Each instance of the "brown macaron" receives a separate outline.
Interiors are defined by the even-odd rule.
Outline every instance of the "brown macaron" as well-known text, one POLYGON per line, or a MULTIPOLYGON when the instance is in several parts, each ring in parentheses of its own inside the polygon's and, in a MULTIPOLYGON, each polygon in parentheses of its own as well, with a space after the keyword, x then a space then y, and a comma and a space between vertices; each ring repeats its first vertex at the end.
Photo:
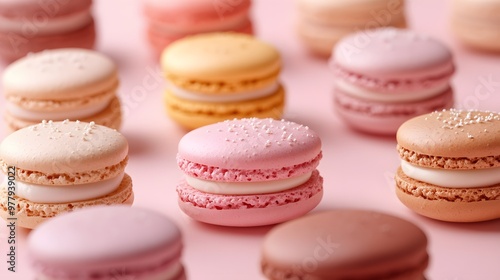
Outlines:
POLYGON ((401 159, 401 165, 395 177, 397 187, 396 192, 399 199, 409 208, 422 215, 439 220, 455 222, 473 222, 489 220, 500 218, 500 113, 470 110, 466 111, 452 109, 430 113, 414 118, 404 123, 397 132, 398 151, 401 159))
POLYGON ((418 227, 410 222, 394 216, 377 212, 364 210, 345 209, 322 212, 308 215, 274 227, 266 236, 263 244, 261 265, 262 271, 268 279, 299 279, 330 280, 351 279, 420 280, 424 279, 424 272, 428 264, 427 241, 425 233, 418 227))

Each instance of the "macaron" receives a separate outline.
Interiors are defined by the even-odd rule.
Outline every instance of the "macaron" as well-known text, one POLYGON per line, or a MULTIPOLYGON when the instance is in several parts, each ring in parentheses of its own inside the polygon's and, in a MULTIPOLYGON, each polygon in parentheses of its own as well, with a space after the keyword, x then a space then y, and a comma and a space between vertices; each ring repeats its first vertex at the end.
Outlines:
POLYGON ((452 30, 457 39, 467 46, 478 50, 500 52, 500 1, 496 0, 484 0, 480 1, 474 0, 455 0, 451 2, 451 24, 452 30))
POLYGON ((0 165, 5 176, 0 192, 0 216, 5 219, 15 216, 19 227, 34 228, 39 224, 61 213, 95 205, 132 204, 133 200, 132 182, 130 177, 124 172, 128 159, 128 143, 124 136, 115 130, 92 123, 72 122, 66 120, 61 122, 45 122, 21 129, 7 136, 0 144, 0 165), (16 205, 15 209, 11 209, 12 202, 16 205))
POLYGON ((166 76, 168 87, 165 93, 166 111, 174 121, 189 130, 228 119, 254 117, 280 119, 283 112, 285 93, 279 79, 281 64, 280 55, 274 47, 249 35, 234 33, 207 33, 184 38, 168 46, 163 53, 161 59, 162 68, 166 76))
POLYGON ((167 217, 157 212, 142 208, 118 206, 99 206, 80 210, 59 216, 45 223, 36 229, 28 236, 27 245, 31 264, 34 271, 41 279, 82 279, 104 280, 123 279, 146 280, 180 280, 187 279, 180 259, 183 247, 181 233, 177 226, 167 217))
POLYGON ((423 115, 412 119, 404 123, 397 132, 397 147, 401 160, 401 164, 395 176, 397 196, 403 204, 417 213, 427 217, 439 220, 453 222, 475 222, 496 219, 500 218, 500 113, 484 111, 450 109, 423 115))
POLYGON ((360 32, 371 33, 370 29, 392 26, 402 28, 406 27, 405 6, 404 0, 344 0, 340 1, 322 0, 297 0, 297 34, 308 50, 317 55, 327 57, 331 55, 334 45, 343 37, 351 33, 360 32))
POLYGON ((0 0, 0 58, 8 62, 13 61, 26 55, 31 52, 38 52, 46 49, 65 48, 93 48, 96 38, 96 34, 93 17, 91 12, 92 0, 69 1, 9 0, 0 0))
POLYGON ((150 44, 157 54, 161 54, 164 48, 171 43, 181 38, 201 33, 214 32, 225 32, 229 31, 249 34, 253 34, 253 28, 249 13, 251 6, 251 0, 224 1, 188 0, 178 1, 143 0, 144 14, 147 21, 147 36, 150 44))
POLYGON ((198 128, 186 134, 179 142, 177 160, 178 166, 184 174, 184 178, 177 187, 179 205, 182 211, 195 220, 211 224, 240 227, 259 226, 278 223, 298 217, 310 211, 318 205, 323 195, 323 179, 316 168, 322 156, 320 139, 314 131, 306 126, 283 120, 248 118, 230 120, 198 128))
POLYGON ((5 108, 5 121, 11 131, 39 123, 44 120, 62 121, 66 119, 88 122, 93 121, 98 124, 118 129, 121 123, 121 114, 120 103, 116 93, 119 83, 116 64, 104 55, 91 50, 70 48, 44 51, 24 57, 9 65, 3 73, 3 92, 6 101, 5 108))
POLYGON ((373 134, 394 135, 401 124, 407 120, 422 114, 451 107, 454 99, 450 79, 455 69, 451 52, 446 46, 431 37, 408 30, 392 28, 375 29, 368 34, 361 32, 350 35, 342 39, 336 46, 330 62, 334 73, 334 108, 337 114, 349 126, 359 131, 373 134))
POLYGON ((326 280, 357 279, 412 280, 425 280, 424 273, 429 261, 427 250, 427 239, 425 233, 414 224, 406 220, 387 214, 367 210, 339 209, 311 214, 276 226, 267 233, 263 241, 261 257, 261 266, 263 274, 269 279, 303 279, 326 280))

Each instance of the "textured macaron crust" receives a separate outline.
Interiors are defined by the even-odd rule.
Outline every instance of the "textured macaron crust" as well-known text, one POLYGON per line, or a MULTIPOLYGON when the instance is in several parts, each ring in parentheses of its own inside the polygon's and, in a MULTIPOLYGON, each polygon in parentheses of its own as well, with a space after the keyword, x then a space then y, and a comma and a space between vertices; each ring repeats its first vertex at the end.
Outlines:
POLYGON ((416 116, 451 107, 453 103, 453 92, 450 85, 450 79, 454 71, 454 66, 451 53, 446 46, 428 36, 415 33, 409 30, 390 28, 375 29, 369 33, 359 32, 343 38, 336 46, 330 62, 334 72, 335 83, 334 94, 334 105, 338 114, 350 126, 360 131, 377 134, 395 134, 400 125, 405 121, 416 116))
POLYGON ((6 0, 0 2, 0 58, 9 62, 20 58, 31 52, 38 52, 46 49, 67 48, 84 48, 89 49, 93 48, 96 36, 94 23, 91 11, 92 0, 72 1, 49 1, 27 0, 20 1, 6 0))
POLYGON ((475 222, 500 218, 500 114, 496 113, 472 110, 466 111, 452 109, 430 113, 414 118, 404 123, 397 132, 398 150, 401 160, 401 166, 395 176, 397 186, 396 192, 400 200, 408 207, 421 215, 440 220, 456 222, 475 222))
POLYGON ((280 118, 282 114, 284 105, 284 90, 278 80, 281 64, 280 56, 276 49, 270 45, 248 35, 233 33, 209 33, 187 37, 172 44, 166 48, 161 57, 161 64, 167 79, 168 87, 165 93, 165 97, 167 112, 173 119, 186 128, 191 129, 229 119, 251 117, 268 118, 280 118))
POLYGON ((369 35, 371 29, 390 26, 401 28, 406 27, 406 21, 404 11, 404 0, 360 0, 340 1, 318 0, 299 0, 297 6, 298 12, 297 31, 304 44, 312 52, 318 55, 326 57, 330 55, 335 44, 343 37, 349 34, 362 30, 369 35))
POLYGON ((480 50, 499 52, 500 50, 500 1, 496 0, 454 0, 452 2, 451 23, 452 29, 456 37, 466 45, 472 48, 480 50))
POLYGON ((42 225, 32 232, 28 238, 28 247, 33 268, 41 279, 57 280, 62 279, 102 280, 123 279, 152 280, 176 280, 185 279, 184 269, 180 261, 182 246, 181 233, 176 225, 165 216, 154 211, 140 208, 119 206, 103 206, 84 209, 59 216, 42 225))
POLYGON ((230 31, 251 34, 253 33, 253 29, 249 14, 251 4, 251 0, 227 1, 214 1, 196 0, 174 1, 143 0, 145 18, 149 21, 147 30, 149 42, 158 54, 167 46, 171 43, 184 37, 200 33, 215 32, 223 32, 230 31))
POLYGON ((13 63, 6 68, 3 74, 3 90, 6 100, 6 120, 10 129, 14 130, 41 122, 43 120, 61 121, 67 119, 88 122, 94 121, 99 124, 118 129, 121 123, 121 115, 120 104, 116 95, 116 91, 119 83, 116 65, 111 59, 97 52, 83 49, 59 49, 45 51, 27 56, 13 63))
POLYGON ((221 122, 196 129, 186 134, 179 142, 177 161, 186 178, 177 187, 180 207, 187 214, 198 221, 227 226, 255 226, 278 223, 304 214, 312 209, 320 202, 322 195, 322 178, 316 169, 321 158, 321 142, 317 134, 306 126, 282 120, 249 118, 221 122))
MULTIPOLYGON (((60 213, 83 207, 102 204, 131 204, 133 200, 132 183, 130 178, 124 171, 128 158, 128 145, 125 137, 115 130, 92 123, 72 122, 66 120, 62 122, 46 122, 18 130, 5 138, 0 145, 0 165, 5 175, 15 169, 15 179, 16 189, 14 194, 17 204, 16 213, 20 226, 24 227, 33 228, 43 221, 60 213)), ((0 215, 5 219, 8 214, 8 196, 7 181, 3 181, 0 193, 0 215)))
POLYGON ((330 280, 353 279, 419 280, 424 279, 424 272, 428 264, 427 241, 425 233, 412 223, 397 217, 373 211, 362 210, 342 209, 310 214, 274 227, 265 237, 262 247, 262 253, 261 266, 263 274, 269 279, 301 279, 330 280))

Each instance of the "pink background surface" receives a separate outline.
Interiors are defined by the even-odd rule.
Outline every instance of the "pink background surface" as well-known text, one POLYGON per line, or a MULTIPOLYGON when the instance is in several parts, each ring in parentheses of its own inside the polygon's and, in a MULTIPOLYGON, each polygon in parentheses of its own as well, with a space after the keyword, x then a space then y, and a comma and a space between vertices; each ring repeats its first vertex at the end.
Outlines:
MULTIPOLYGON (((254 2, 253 15, 258 37, 273 44, 281 51, 284 64, 282 79, 288 94, 285 118, 308 125, 322 136, 324 157, 319 167, 324 177, 325 197, 315 211, 348 207, 373 209, 393 214, 411 220, 423 228, 428 235, 431 260, 427 273, 428 279, 439 280, 492 280, 500 278, 500 220, 468 224, 457 224, 434 221, 417 215, 404 207, 395 197, 392 177, 399 163, 394 139, 369 136, 351 131, 340 122, 332 108, 332 76, 325 62, 307 54, 294 33, 293 25, 295 16, 293 2, 285 0, 262 0, 254 2)), ((225 228, 198 223, 185 216, 177 207, 175 187, 181 176, 175 162, 177 143, 185 132, 166 117, 161 97, 164 84, 156 61, 145 40, 145 25, 139 1, 120 1, 121 5, 117 8, 116 1, 97 0, 94 6, 99 36, 97 49, 113 58, 120 68, 121 85, 120 94, 126 115, 122 131, 130 142, 130 159, 127 171, 133 179, 136 198, 135 205, 155 209, 167 215, 179 225, 184 234, 185 248, 183 258, 189 279, 263 279, 259 267, 260 244, 264 235, 271 227, 248 228, 225 228)), ((453 82, 457 98, 457 107, 500 111, 500 55, 474 53, 458 45, 449 33, 449 1, 413 0, 406 3, 410 26, 414 29, 442 39, 454 52, 457 69, 453 82), (487 80, 495 81, 488 85, 487 80)), ((28 230, 20 230, 17 235, 18 262, 17 273, 7 272, 7 233, 5 225, 0 222, 0 279, 34 279, 28 264, 25 242, 28 230)), ((0 134, 4 139, 5 126, 2 122, 0 134)), ((3 114, 3 102, 0 101, 0 109, 3 114)), ((1 73, 5 66, 0 66, 1 73)))

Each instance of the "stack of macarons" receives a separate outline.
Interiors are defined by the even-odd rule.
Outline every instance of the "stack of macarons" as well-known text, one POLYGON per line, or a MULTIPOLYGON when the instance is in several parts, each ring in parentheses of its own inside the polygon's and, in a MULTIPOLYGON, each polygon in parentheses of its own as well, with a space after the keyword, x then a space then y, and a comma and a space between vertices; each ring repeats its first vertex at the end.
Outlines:
POLYGON ((215 32, 237 32, 249 34, 253 34, 253 27, 250 18, 249 13, 251 6, 251 0, 225 1, 217 1, 195 0, 172 1, 144 0, 144 13, 148 23, 147 31, 149 43, 158 54, 168 45, 178 39, 200 33, 215 32))
POLYGON ((117 96, 117 89, 119 84, 117 68, 114 62, 106 56, 91 50, 71 48, 63 49, 48 50, 26 56, 9 65, 3 73, 2 81, 3 91, 6 100, 5 109, 5 118, 8 128, 12 131, 39 123, 43 120, 61 121, 66 119, 93 122, 116 129, 121 125, 121 112, 120 103, 117 96))
POLYGON ((161 57, 161 65, 167 80, 167 88, 165 94, 165 99, 167 112, 172 119, 185 128, 192 129, 229 119, 253 117, 264 118, 270 117, 277 119, 281 118, 284 106, 285 92, 279 80, 281 65, 280 55, 274 47, 249 35, 234 33, 207 33, 188 37, 177 41, 166 48, 161 57))
POLYGON ((9 62, 22 57, 31 52, 38 52, 46 49, 65 48, 93 48, 96 36, 94 22, 91 12, 92 0, 66 1, 50 1, 28 0, 17 1, 7 0, 0 0, 0 58, 9 62))
POLYGON ((394 135, 401 124, 412 117, 438 110, 452 107, 454 99, 450 81, 455 69, 451 52, 444 44, 426 35, 420 34, 410 30, 391 28, 382 28, 371 31, 369 37, 361 31, 343 38, 336 46, 330 62, 334 72, 334 106, 337 113, 349 126, 360 131, 376 134, 394 135))
POLYGON ((366 35, 371 34, 371 29, 391 26, 401 28, 406 27, 405 7, 404 0, 342 0, 338 1, 324 0, 298 0, 297 7, 298 11, 297 30, 300 38, 307 48, 312 52, 318 55, 328 57, 332 53, 332 49, 337 42, 343 37, 351 33, 358 32, 364 32, 366 35))
POLYGON ((323 180, 316 168, 322 156, 321 141, 316 133, 307 126, 283 120, 248 118, 221 122, 196 129, 186 134, 179 142, 177 162, 185 177, 177 187, 180 209, 194 219, 206 223, 229 226, 258 226, 278 223, 298 217, 310 211, 318 205, 323 195, 323 180))
POLYGON ((21 129, 7 136, 0 144, 0 164, 3 172, 7 174, 0 190, 0 215, 4 220, 13 215, 17 217, 17 225, 26 228, 34 228, 43 222, 61 213, 95 205, 132 204, 134 198, 131 178, 124 171, 128 161, 128 143, 124 136, 115 130, 92 123, 72 122, 66 120, 61 122, 45 122, 21 129), (9 207, 14 200, 16 207, 15 211, 9 207), (7 187, 14 185, 13 190, 7 187))
POLYGON ((455 222, 475 222, 496 219, 500 218, 500 113, 470 110, 459 110, 453 109, 423 115, 412 119, 404 123, 397 132, 398 150, 401 160, 401 165, 396 174, 396 192, 399 199, 409 208, 422 215, 439 220, 455 222))

